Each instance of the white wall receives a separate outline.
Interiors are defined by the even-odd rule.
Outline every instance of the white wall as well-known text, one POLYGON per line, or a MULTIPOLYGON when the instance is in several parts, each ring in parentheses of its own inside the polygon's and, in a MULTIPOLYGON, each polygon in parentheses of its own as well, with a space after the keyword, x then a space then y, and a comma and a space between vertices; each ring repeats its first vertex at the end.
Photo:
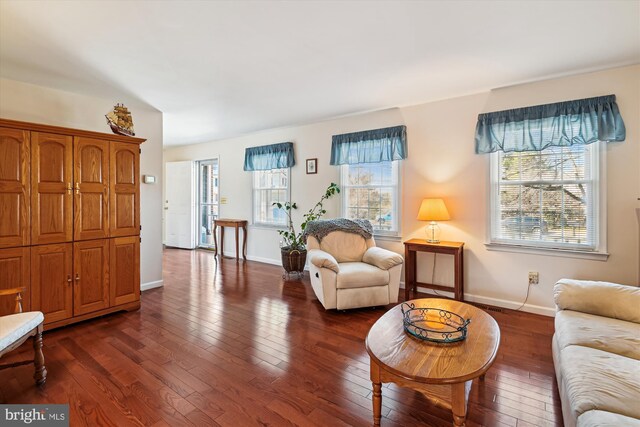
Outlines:
MULTIPOLYGON (((331 182, 340 183, 339 167, 329 166, 331 138, 333 134, 375 127, 391 126, 403 122, 399 110, 395 109, 364 115, 355 116, 345 120, 337 120, 318 123, 305 126, 270 130, 232 139, 165 150, 165 162, 185 160, 201 160, 220 157, 220 198, 227 198, 227 203, 220 206, 220 217, 252 219, 251 172, 243 172, 244 152, 246 147, 289 141, 294 141, 296 164, 291 171, 291 198, 298 203, 297 224, 300 224, 301 215, 314 205, 331 182), (305 158, 318 158, 318 174, 307 175, 305 171, 305 158)), ((265 262, 280 263, 279 246, 280 238, 274 228, 255 227, 251 226, 248 235, 248 258, 265 262)), ((335 217, 340 215, 339 198, 335 198, 324 205, 328 211, 326 217, 335 217)), ((225 234, 225 251, 231 252, 235 251, 233 232, 225 234)))
MULTIPOLYGON (((119 99, 101 99, 6 79, 0 79, 0 117, 10 119, 110 133, 104 116, 119 99)), ((162 195, 162 113, 148 107, 127 103, 132 113, 136 135, 148 139, 141 147, 142 151, 140 170, 141 174, 156 175, 158 183, 154 185, 141 184, 141 223, 142 227, 141 262, 141 282, 144 289, 162 284, 162 253, 161 230, 162 195)))
MULTIPOLYGON (((415 219, 422 198, 437 196, 444 198, 452 216, 452 221, 441 223, 442 239, 465 241, 465 297, 471 300, 507 307, 518 307, 524 300, 527 289, 527 275, 529 270, 540 271, 540 284, 532 288, 525 310, 553 314, 553 284, 561 277, 603 280, 638 285, 640 264, 640 235, 635 210, 640 192, 640 66, 633 66, 504 88, 485 93, 355 116, 307 125, 266 131, 231 139, 164 150, 166 161, 207 159, 220 156, 221 196, 228 198, 228 203, 221 206, 221 216, 251 219, 251 174, 242 171, 245 147, 288 141, 295 143, 297 165, 292 169, 292 198, 300 207, 299 215, 311 206, 330 182, 339 182, 339 169, 329 165, 331 136, 335 134, 405 124, 408 132, 409 156, 403 163, 402 220, 402 240, 424 236, 424 224, 415 219), (488 188, 488 156, 474 154, 474 131, 478 113, 615 93, 627 128, 626 142, 609 144, 607 148, 608 261, 598 261, 555 256, 489 251, 485 248, 488 188), (305 175, 304 159, 318 157, 318 175, 305 175)), ((250 259, 279 263, 278 236, 274 230, 253 227, 249 229, 248 252, 250 259)), ((434 282, 451 285, 453 278, 450 258, 439 255, 434 282)), ((418 280, 430 281, 433 258, 426 254, 419 257, 418 280)), ((340 215, 339 199, 327 203, 329 217, 340 215)), ((379 241, 379 245, 402 253, 402 242, 379 241)), ((228 233, 225 245, 228 251, 233 248, 233 238, 228 233)))

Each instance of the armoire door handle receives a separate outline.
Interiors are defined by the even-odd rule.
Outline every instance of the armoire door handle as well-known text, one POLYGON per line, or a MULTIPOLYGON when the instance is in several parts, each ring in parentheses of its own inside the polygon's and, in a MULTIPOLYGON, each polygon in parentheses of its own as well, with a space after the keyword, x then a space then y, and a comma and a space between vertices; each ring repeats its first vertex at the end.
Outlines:
POLYGON ((71 182, 68 182, 67 185, 67 194, 72 194, 73 188, 71 182))
POLYGON ((75 185, 75 190, 76 194, 80 194, 80 187, 79 182, 76 182, 75 185))
POLYGON ((75 279, 75 280, 77 284, 80 280, 79 274, 76 274, 75 279))
POLYGON ((67 275, 67 281, 68 285, 71 285, 72 281, 71 275, 67 275))

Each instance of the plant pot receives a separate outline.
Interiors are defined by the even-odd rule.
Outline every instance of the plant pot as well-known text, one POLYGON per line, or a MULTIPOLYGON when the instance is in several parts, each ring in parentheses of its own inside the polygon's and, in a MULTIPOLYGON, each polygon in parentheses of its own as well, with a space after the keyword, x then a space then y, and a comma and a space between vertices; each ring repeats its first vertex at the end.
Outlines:
POLYGON ((283 267, 287 273, 302 273, 304 270, 308 250, 304 249, 299 250, 286 247, 281 249, 281 253, 282 263, 283 267))

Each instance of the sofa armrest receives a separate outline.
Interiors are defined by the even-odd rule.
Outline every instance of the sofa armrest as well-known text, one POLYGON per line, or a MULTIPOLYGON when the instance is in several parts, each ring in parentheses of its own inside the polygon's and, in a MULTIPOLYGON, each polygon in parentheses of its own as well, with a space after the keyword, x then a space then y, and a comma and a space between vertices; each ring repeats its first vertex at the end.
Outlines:
POLYGON ((319 249, 312 249, 308 251, 307 255, 310 263, 319 268, 327 268, 332 270, 336 273, 339 273, 339 266, 337 261, 332 255, 327 252, 323 251, 319 249))
POLYGON ((402 256, 394 252, 378 247, 370 247, 365 253, 363 257, 363 262, 377 267, 383 270, 388 270, 395 266, 402 264, 404 261, 402 256))
POLYGON ((640 323, 640 287, 628 286, 606 282, 562 279, 554 286, 554 299, 558 310, 571 310, 638 323, 640 323))

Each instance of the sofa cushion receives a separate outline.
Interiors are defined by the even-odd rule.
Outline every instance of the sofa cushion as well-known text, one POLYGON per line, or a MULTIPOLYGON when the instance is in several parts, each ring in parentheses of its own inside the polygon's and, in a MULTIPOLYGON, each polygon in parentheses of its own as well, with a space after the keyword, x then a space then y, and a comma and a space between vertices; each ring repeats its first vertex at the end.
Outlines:
POLYGON ((637 404, 640 387, 640 361, 626 357, 583 346, 572 345, 560 350, 560 363, 562 371, 562 385, 568 401, 568 406, 571 410, 574 419, 591 410, 601 410, 636 418, 640 418, 640 405, 637 404))
MULTIPOLYGON (((348 233, 341 231, 334 231, 323 238, 319 244, 319 249, 329 253, 336 259, 338 263, 347 262, 358 262, 362 261, 363 255, 370 246, 373 246, 373 242, 369 243, 361 236, 356 234, 348 233)), ((315 239, 311 236, 308 240, 315 239)), ((311 244, 311 247, 316 246, 311 244)))
POLYGON ((640 323, 640 288, 633 286, 628 286, 605 282, 562 279, 554 286, 554 299, 557 306, 560 310, 571 310, 623 320, 640 323))
POLYGON ((594 410, 583 413, 577 420, 577 427, 619 427, 623 426, 628 427, 640 427, 640 420, 609 412, 597 410, 594 410))
POLYGON ((570 345, 578 345, 597 349, 640 360, 640 324, 616 319, 567 310, 562 310, 555 315, 555 333, 559 351, 570 345))
POLYGON ((337 276, 337 289, 348 289, 368 287, 388 285, 389 281, 389 272, 368 264, 360 262, 345 262, 339 264, 339 273, 337 276))
POLYGON ((42 313, 38 311, 31 311, 33 312, 28 312, 9 315, 4 316, 0 316, 0 351, 5 349, 16 342, 30 331, 37 327, 37 326, 44 321, 44 317, 42 313))

